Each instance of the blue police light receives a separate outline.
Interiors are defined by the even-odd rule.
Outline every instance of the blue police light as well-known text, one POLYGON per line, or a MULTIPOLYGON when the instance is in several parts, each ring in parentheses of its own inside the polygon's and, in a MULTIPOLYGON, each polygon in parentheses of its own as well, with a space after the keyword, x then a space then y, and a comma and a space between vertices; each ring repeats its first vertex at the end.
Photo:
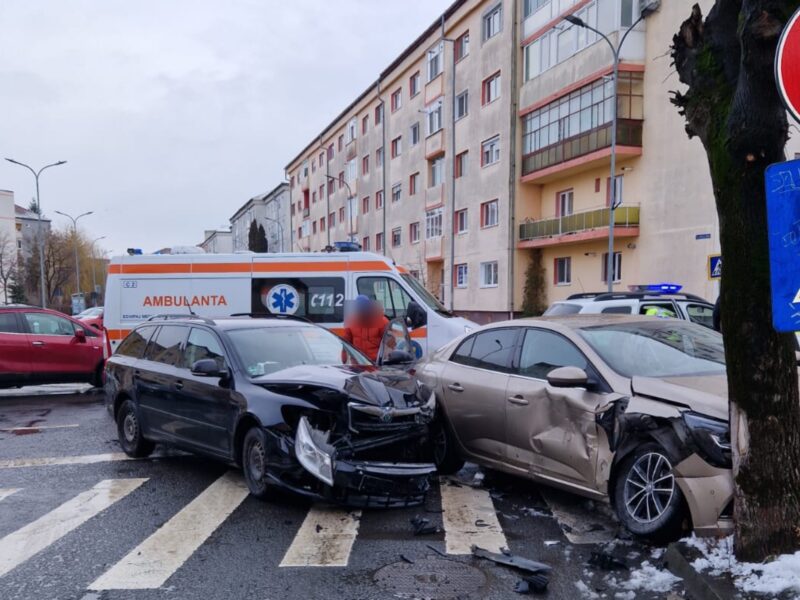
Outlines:
POLYGON ((334 247, 340 252, 357 252, 362 249, 361 245, 357 242, 345 241, 341 241, 339 242, 334 242, 334 247))
POLYGON ((653 292, 669 294, 674 294, 680 292, 683 286, 678 284, 668 283, 661 283, 659 284, 651 284, 647 285, 647 290, 653 292))

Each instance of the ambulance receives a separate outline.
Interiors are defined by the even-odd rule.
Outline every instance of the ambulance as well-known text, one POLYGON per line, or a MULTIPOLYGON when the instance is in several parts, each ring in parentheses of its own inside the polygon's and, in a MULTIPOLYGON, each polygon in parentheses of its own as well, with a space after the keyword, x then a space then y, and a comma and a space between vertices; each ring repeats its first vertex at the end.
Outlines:
POLYGON ((417 357, 433 352, 453 339, 476 327, 475 323, 452 314, 410 273, 382 255, 364 252, 286 253, 259 254, 250 252, 231 254, 132 255, 112 258, 109 265, 106 291, 104 323, 113 350, 134 326, 156 315, 195 315, 216 318, 239 314, 261 314, 292 315, 304 318, 340 334, 344 329, 345 314, 357 296, 362 294, 381 302, 388 319, 409 317, 411 324, 410 334, 417 357))

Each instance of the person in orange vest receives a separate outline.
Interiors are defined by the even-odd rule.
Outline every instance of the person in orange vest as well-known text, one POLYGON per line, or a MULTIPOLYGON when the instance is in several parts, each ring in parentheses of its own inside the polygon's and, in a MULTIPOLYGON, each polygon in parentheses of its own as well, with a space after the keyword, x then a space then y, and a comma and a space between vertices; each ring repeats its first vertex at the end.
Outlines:
POLYGON ((359 295, 355 300, 355 310, 345 321, 344 339, 353 345, 371 360, 376 361, 385 330, 389 322, 385 316, 381 305, 378 301, 373 302, 366 295, 359 295))

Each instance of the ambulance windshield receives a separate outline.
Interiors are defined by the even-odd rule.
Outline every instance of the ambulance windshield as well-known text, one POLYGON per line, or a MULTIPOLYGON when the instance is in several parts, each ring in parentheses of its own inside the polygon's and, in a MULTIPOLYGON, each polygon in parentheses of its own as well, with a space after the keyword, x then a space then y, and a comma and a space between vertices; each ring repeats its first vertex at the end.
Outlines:
POLYGON ((401 274, 403 279, 411 288, 420 299, 430 308, 438 313, 450 317, 455 315, 445 308, 443 304, 435 297, 413 276, 409 274, 401 274))

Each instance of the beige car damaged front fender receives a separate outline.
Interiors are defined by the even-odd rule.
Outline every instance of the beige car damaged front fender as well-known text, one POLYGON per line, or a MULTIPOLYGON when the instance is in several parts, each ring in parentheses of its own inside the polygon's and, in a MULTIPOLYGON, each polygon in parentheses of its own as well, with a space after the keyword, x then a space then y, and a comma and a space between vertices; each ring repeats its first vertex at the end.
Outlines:
POLYGON ((733 497, 733 480, 731 470, 716 468, 703 461, 695 452, 674 467, 675 480, 684 495, 690 512, 695 533, 699 536, 708 536, 727 535, 733 531, 733 523, 731 511, 726 509, 733 497), (724 517, 723 512, 727 513, 724 517))

